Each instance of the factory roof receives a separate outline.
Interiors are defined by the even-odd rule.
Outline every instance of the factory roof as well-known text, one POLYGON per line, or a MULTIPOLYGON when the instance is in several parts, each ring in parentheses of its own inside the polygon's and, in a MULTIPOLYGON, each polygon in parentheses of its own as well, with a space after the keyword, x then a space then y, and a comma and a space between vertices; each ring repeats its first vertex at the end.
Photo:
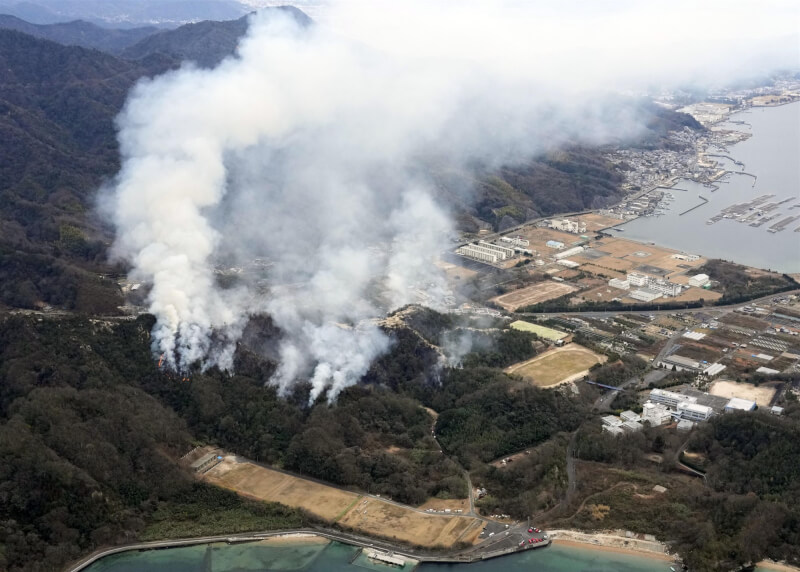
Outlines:
POLYGON ((663 359, 662 361, 672 364, 679 365, 685 367, 696 369, 700 369, 700 363, 697 361, 690 358, 685 357, 677 355, 672 355, 663 359))
POLYGON ((708 376, 712 376, 716 375, 727 368, 724 364, 715 363, 705 369, 703 373, 708 376))

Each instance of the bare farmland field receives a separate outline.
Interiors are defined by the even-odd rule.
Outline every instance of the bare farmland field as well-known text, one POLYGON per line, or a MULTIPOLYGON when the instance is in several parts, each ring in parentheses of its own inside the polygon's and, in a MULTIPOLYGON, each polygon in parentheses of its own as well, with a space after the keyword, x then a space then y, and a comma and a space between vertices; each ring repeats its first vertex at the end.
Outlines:
MULTIPOLYGON (((389 538, 416 545, 430 547, 436 546, 451 547, 457 542, 474 543, 483 527, 483 521, 470 516, 432 514, 410 507, 322 484, 267 468, 237 457, 229 455, 218 465, 207 472, 203 477, 210 482, 229 489, 247 497, 301 508, 331 523, 335 522, 344 527, 361 533, 389 538)), ((455 501, 463 504, 467 501, 455 501)))

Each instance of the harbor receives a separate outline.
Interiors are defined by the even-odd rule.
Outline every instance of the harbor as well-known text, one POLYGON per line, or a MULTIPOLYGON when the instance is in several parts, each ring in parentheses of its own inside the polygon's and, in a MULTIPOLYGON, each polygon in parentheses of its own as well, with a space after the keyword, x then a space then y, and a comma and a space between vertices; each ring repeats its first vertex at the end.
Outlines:
POLYGON ((742 127, 739 122, 746 120, 750 128, 746 136, 735 137, 732 143, 724 145, 717 138, 712 146, 698 153, 706 169, 697 180, 683 178, 673 179, 671 188, 656 187, 650 194, 656 198, 670 192, 675 199, 663 203, 646 216, 636 216, 613 228, 628 238, 646 243, 652 242, 673 248, 697 252, 707 257, 724 259, 755 267, 789 273, 800 272, 798 234, 800 226, 800 174, 796 167, 796 158, 800 153, 800 101, 777 107, 753 108, 735 113, 715 126, 719 133, 728 133, 742 127), (719 189, 711 189, 703 178, 719 167, 726 171, 714 183, 719 189))

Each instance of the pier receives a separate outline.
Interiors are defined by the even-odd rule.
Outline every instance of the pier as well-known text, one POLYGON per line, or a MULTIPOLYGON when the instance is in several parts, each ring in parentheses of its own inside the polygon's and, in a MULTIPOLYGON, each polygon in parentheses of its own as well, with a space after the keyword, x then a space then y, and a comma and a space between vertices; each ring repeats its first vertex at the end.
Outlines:
POLYGON ((697 197, 702 201, 701 203, 690 208, 680 213, 679 212, 679 216, 682 216, 694 210, 703 206, 709 202, 709 200, 701 195, 697 197))

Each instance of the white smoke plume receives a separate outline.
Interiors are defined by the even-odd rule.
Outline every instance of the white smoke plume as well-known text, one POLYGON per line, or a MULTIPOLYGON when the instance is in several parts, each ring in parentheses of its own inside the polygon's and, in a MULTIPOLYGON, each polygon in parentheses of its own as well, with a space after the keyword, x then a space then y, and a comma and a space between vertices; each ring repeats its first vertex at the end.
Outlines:
POLYGON ((330 3, 319 24, 304 29, 287 15, 272 11, 254 15, 237 54, 210 71, 187 67, 137 85, 118 119, 122 166, 109 197, 117 232, 114 253, 131 264, 133 277, 153 285, 148 302, 157 319, 152 347, 172 368, 185 369, 196 363, 230 369, 235 345, 250 314, 268 312, 283 332, 278 370, 272 381, 283 393, 298 379, 312 380, 312 401, 325 393, 329 399, 360 378, 390 343, 373 321, 389 309, 411 301, 413 290, 426 292, 434 305, 446 288, 431 262, 451 232, 450 215, 423 168, 430 162, 463 169, 473 159, 490 166, 517 161, 568 141, 599 142, 634 135, 639 127, 634 113, 624 106, 603 104, 609 92, 701 79, 713 81, 730 77, 731 70, 762 73, 765 60, 777 66, 797 63, 796 30, 791 29, 793 3, 759 5, 759 25, 754 27, 743 6, 734 3, 664 4, 603 3, 603 9, 571 3, 557 9, 549 2, 376 0, 330 3), (255 256, 268 262, 267 288, 247 279, 226 290, 218 286, 214 265, 245 264, 255 256))

